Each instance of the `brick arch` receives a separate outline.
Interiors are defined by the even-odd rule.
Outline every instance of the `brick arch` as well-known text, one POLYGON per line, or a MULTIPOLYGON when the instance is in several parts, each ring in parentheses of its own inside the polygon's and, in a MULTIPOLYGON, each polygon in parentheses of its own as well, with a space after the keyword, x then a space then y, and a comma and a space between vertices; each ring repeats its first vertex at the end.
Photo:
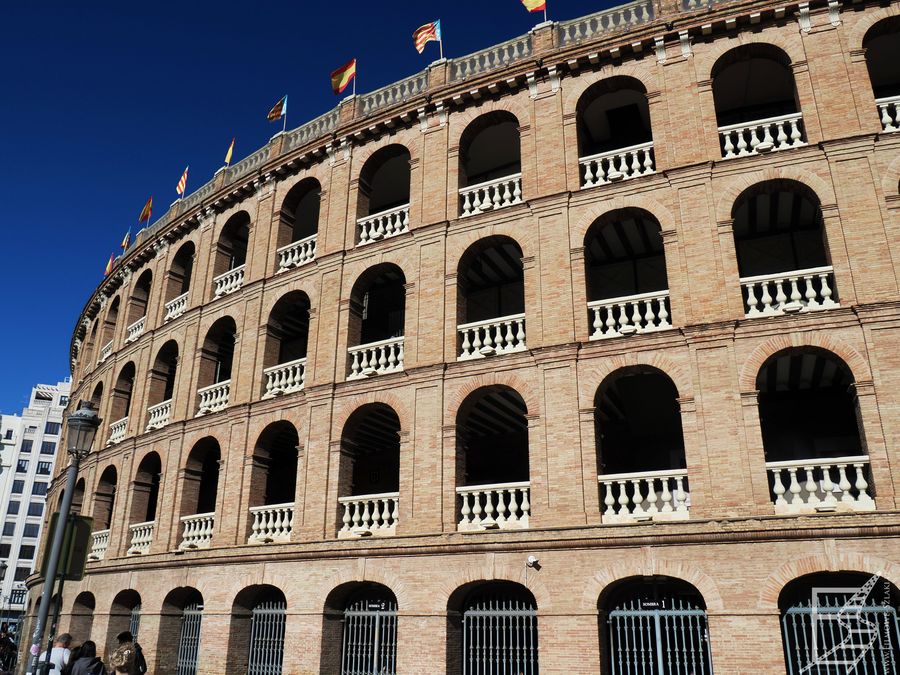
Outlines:
POLYGON ((583 241, 584 236, 596 220, 610 212, 628 208, 638 208, 648 212, 659 222, 662 231, 676 225, 676 218, 672 211, 660 202, 646 194, 634 194, 625 196, 616 196, 593 205, 580 217, 578 227, 574 230, 582 234, 579 241, 583 241))
POLYGON ((758 184, 774 180, 790 180, 800 183, 812 191, 818 198, 823 208, 830 207, 836 205, 836 197, 832 186, 816 174, 796 166, 786 166, 782 167, 772 167, 736 178, 722 188, 717 190, 720 196, 716 206, 716 222, 726 222, 732 220, 732 209, 739 196, 747 189, 758 184))
POLYGON ((693 387, 690 373, 685 368, 669 355, 656 351, 646 352, 629 352, 601 360, 584 371, 583 375, 579 375, 579 407, 584 408, 592 407, 596 392, 602 383, 616 371, 635 366, 647 366, 655 368, 671 379, 677 390, 680 399, 693 398, 693 387))
POLYGON ((867 32, 877 23, 885 19, 900 16, 900 7, 895 2, 889 6, 871 10, 866 12, 865 16, 861 17, 851 31, 848 37, 848 45, 850 50, 859 49, 863 48, 863 41, 867 32))
POLYGON ((654 70, 642 61, 622 66, 608 64, 596 71, 576 77, 565 78, 562 83, 562 88, 564 93, 563 106, 563 115, 574 114, 579 100, 586 91, 595 84, 614 77, 628 77, 639 81, 644 87, 648 95, 659 91, 660 85, 656 80, 654 70))
POLYGON ((310 179, 316 180, 320 185, 323 192, 327 189, 326 186, 330 178, 330 168, 327 163, 322 162, 318 162, 294 174, 287 176, 282 180, 278 182, 275 197, 276 211, 284 201, 291 189, 305 180, 310 179))
POLYGON ((290 293, 299 292, 305 294, 310 303, 310 311, 313 311, 312 299, 318 295, 315 288, 316 284, 316 279, 310 276, 296 278, 291 285, 283 287, 278 294, 270 294, 264 301, 261 308, 260 316, 262 320, 259 328, 264 328, 276 304, 290 293))
POLYGON ((753 350, 741 368, 739 376, 739 389, 741 393, 756 392, 756 378, 763 365, 772 355, 789 348, 808 347, 820 348, 833 354, 844 362, 850 370, 855 382, 871 382, 872 375, 866 360, 854 347, 830 334, 815 332, 799 334, 782 334, 768 339, 753 350))
POLYGON ((774 29, 758 33, 741 32, 734 36, 724 40, 718 40, 712 43, 709 49, 694 47, 695 71, 700 79, 711 79, 713 67, 724 54, 736 48, 748 45, 769 45, 781 49, 788 57, 792 65, 805 61, 806 57, 799 33, 788 37, 787 33, 778 29, 774 29))
POLYGON ((413 607, 412 595, 408 585, 401 576, 384 570, 372 565, 366 565, 363 573, 359 573, 357 568, 343 570, 335 573, 321 583, 319 587, 325 590, 323 595, 310 598, 310 606, 304 608, 324 613, 328 596, 340 586, 351 583, 377 583, 391 590, 397 599, 397 606, 399 612, 411 611, 413 607))
POLYGON ((522 553, 522 565, 498 564, 491 558, 487 559, 480 565, 470 564, 440 582, 431 597, 432 606, 430 608, 434 613, 443 614, 447 612, 451 597, 460 588, 470 583, 483 582, 506 581, 516 583, 528 589, 533 595, 537 605, 538 615, 554 613, 553 595, 540 578, 540 572, 533 570, 526 571, 525 562, 526 555, 522 553))
POLYGON ((179 471, 184 471, 187 467, 187 463, 195 447, 202 441, 209 438, 213 440, 218 444, 220 451, 220 459, 224 459, 226 446, 215 431, 210 430, 206 433, 199 434, 192 442, 183 444, 183 448, 182 455, 179 462, 179 471))
POLYGON ((585 586, 581 599, 581 609, 587 612, 596 612, 599 598, 612 584, 632 578, 646 576, 668 576, 689 583, 695 587, 701 595, 708 610, 712 612, 719 612, 725 609, 724 601, 717 584, 711 577, 695 566, 676 561, 657 558, 651 558, 644 560, 623 560, 606 567, 595 573, 585 586))
MULTIPOLYGON (((254 219, 254 204, 246 200, 237 203, 231 208, 219 214, 215 221, 214 230, 214 236, 212 242, 212 253, 215 253, 216 248, 225 226, 230 220, 240 214, 241 212, 246 213, 249 219, 248 229, 251 233, 256 223, 254 219)), ((251 254, 248 240, 248 260, 251 254)))
POLYGON ((793 560, 784 564, 771 573, 761 586, 757 599, 757 608, 762 610, 777 611, 779 596, 788 583, 809 574, 821 572, 830 572, 853 571, 873 574, 877 573, 896 587, 900 587, 900 565, 884 558, 860 553, 836 551, 829 553, 821 553, 793 560))
POLYGON ((351 179, 358 178, 359 173, 366 162, 371 156, 380 150, 391 145, 403 146, 409 153, 411 161, 420 157, 421 146, 420 139, 421 135, 417 128, 401 129, 393 134, 383 136, 359 146, 354 146, 352 154, 353 167, 351 179))
POLYGON ((889 164, 882 181, 882 189, 884 196, 892 196, 900 194, 900 155, 889 164))
POLYGON ((402 398, 391 391, 382 390, 363 393, 344 399, 335 402, 334 415, 332 426, 333 431, 332 439, 340 441, 344 429, 351 415, 365 405, 379 403, 391 407, 397 415, 400 422, 401 432, 412 432, 414 418, 409 407, 402 398))
MULTIPOLYGON (((165 451, 160 448, 151 446, 151 447, 145 449, 139 456, 135 453, 132 463, 132 473, 129 479, 129 485, 135 481, 142 462, 151 454, 156 454, 160 461, 161 467, 164 471, 166 462, 165 455, 165 451)), ((160 483, 160 492, 162 486, 160 483)), ((118 483, 117 485, 117 493, 118 491, 118 483)))
POLYGON ((455 424, 459 409, 470 395, 480 389, 492 386, 505 386, 513 390, 520 395, 525 402, 528 416, 540 415, 540 409, 539 402, 533 388, 517 374, 506 372, 489 372, 467 380, 456 392, 450 400, 447 408, 448 424, 455 424))
POLYGON ((523 258, 534 256, 539 249, 534 232, 524 232, 521 227, 521 220, 492 224, 478 230, 466 232, 460 236, 453 237, 448 240, 445 258, 447 262, 449 272, 457 273, 461 257, 474 245, 480 241, 495 236, 503 236, 512 240, 521 248, 523 258))
POLYGON ((520 100, 523 95, 520 91, 520 95, 505 97, 495 100, 489 100, 477 106, 470 106, 459 112, 451 113, 449 120, 451 128, 448 141, 448 148, 458 147, 462 134, 475 119, 487 113, 498 111, 506 111, 515 116, 521 126, 532 125, 531 111, 525 102, 520 100))

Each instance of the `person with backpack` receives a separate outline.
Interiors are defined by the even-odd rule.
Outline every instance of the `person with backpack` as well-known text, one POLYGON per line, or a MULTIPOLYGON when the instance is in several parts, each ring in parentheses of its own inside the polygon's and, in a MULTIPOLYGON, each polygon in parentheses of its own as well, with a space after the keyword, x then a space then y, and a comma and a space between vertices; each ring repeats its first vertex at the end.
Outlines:
POLYGON ((110 665, 114 673, 121 673, 127 675, 142 675, 147 672, 147 667, 140 644, 136 643, 131 632, 124 631, 115 636, 119 644, 110 658, 110 665))
POLYGON ((90 640, 84 642, 78 650, 77 658, 73 658, 68 667, 71 666, 71 675, 106 675, 106 670, 101 660, 96 654, 96 644, 90 640))

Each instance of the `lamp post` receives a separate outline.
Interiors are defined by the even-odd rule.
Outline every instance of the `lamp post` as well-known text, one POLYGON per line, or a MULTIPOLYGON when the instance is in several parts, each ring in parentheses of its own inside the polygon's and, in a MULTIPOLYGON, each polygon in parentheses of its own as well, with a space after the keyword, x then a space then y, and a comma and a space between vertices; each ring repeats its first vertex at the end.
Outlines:
POLYGON ((67 416, 67 451, 71 458, 67 473, 63 497, 47 560, 46 572, 30 653, 31 667, 29 672, 38 673, 40 648, 47 622, 63 545, 64 537, 78 473, 80 462, 88 456, 98 428, 101 422, 91 403, 81 400, 77 410, 67 416))

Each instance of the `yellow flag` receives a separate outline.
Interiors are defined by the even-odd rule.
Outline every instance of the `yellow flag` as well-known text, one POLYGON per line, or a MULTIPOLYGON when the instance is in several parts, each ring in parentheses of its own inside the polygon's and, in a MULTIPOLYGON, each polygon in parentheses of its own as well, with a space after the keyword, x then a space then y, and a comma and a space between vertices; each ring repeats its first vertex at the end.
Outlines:
POLYGON ((230 165, 231 160, 232 158, 235 141, 235 138, 233 138, 228 148, 225 158, 225 165, 230 165))

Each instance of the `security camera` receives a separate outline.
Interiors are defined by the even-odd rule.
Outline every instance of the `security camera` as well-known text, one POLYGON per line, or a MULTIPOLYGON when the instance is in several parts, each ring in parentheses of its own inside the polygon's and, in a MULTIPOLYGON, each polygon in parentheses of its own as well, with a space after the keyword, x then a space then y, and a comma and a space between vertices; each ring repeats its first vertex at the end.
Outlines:
POLYGON ((526 566, 532 568, 536 568, 539 564, 539 559, 533 555, 529 555, 526 561, 526 566))

